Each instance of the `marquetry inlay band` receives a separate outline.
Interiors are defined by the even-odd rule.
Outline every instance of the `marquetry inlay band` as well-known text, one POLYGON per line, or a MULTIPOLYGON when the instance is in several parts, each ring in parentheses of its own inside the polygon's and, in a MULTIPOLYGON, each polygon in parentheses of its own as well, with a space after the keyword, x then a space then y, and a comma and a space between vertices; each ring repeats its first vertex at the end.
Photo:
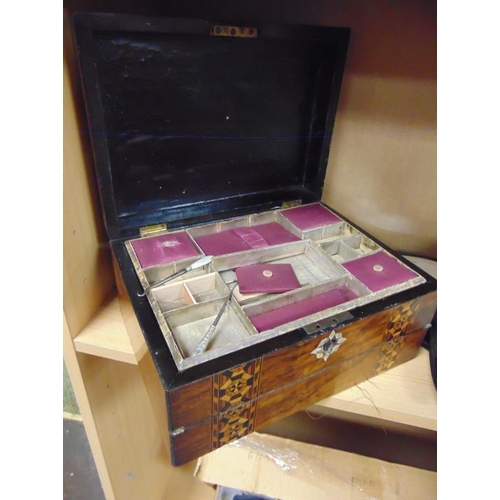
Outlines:
POLYGON ((391 316, 386 328, 384 336, 384 342, 373 370, 374 375, 382 373, 396 365, 397 358, 404 346, 406 339, 406 335, 410 333, 412 321, 416 314, 418 309, 418 301, 413 301, 397 307, 391 316))
POLYGON ((230 442, 254 431, 256 408, 256 399, 259 394, 262 359, 257 359, 222 372, 213 376, 212 381, 212 450, 230 442))

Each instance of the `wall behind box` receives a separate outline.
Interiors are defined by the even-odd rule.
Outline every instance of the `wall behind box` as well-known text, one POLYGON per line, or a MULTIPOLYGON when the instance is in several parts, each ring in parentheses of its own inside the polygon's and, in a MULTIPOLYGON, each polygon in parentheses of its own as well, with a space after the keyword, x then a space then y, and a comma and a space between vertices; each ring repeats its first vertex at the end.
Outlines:
POLYGON ((390 0, 346 0, 309 2, 304 0, 258 0, 251 2, 236 2, 220 0, 180 2, 166 1, 159 4, 151 0, 139 2, 119 1, 74 0, 65 2, 65 11, 83 10, 177 17, 190 17, 226 21, 284 22, 352 27, 352 34, 325 183, 323 200, 387 244, 400 251, 435 258, 437 253, 437 205, 436 180, 437 158, 437 83, 437 2, 417 0, 394 2, 390 0))

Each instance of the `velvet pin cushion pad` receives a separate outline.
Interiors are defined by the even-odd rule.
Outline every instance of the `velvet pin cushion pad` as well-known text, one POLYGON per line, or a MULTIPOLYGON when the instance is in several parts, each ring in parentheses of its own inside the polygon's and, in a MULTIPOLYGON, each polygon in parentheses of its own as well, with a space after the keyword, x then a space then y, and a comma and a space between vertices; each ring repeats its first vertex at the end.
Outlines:
POLYGON ((136 254, 142 268, 146 268, 161 264, 164 264, 195 256, 200 255, 188 234, 184 232, 179 232, 174 234, 166 234, 151 238, 144 238, 131 241, 131 244, 136 254))
POLYGON ((196 242, 206 254, 216 256, 248 250, 287 243, 295 241, 300 241, 300 238, 292 234, 275 221, 270 223, 262 224, 251 227, 243 227, 206 235, 195 237, 196 242))
POLYGON ((346 269, 369 289, 373 292, 385 289, 398 284, 403 283, 419 276, 418 274, 406 267, 395 258, 382 251, 341 264, 346 269))
POLYGON ((244 294, 261 293, 278 293, 293 290, 301 287, 291 264, 259 264, 243 266, 235 269, 240 293, 244 294))
POLYGON ((298 228, 303 231, 341 222, 341 219, 320 204, 313 204, 298 207, 282 211, 282 215, 295 225, 298 228))

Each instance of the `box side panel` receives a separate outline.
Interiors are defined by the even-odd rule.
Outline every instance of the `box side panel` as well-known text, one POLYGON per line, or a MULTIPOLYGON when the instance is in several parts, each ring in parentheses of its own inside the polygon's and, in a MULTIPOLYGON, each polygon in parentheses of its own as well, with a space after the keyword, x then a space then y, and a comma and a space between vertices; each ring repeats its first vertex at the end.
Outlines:
POLYGON ((212 449, 210 444, 211 440, 212 425, 211 421, 207 421, 196 426, 186 429, 172 437, 171 453, 171 458, 172 464, 176 466, 185 464, 206 454, 212 449))
POLYGON ((211 378, 206 378, 191 384, 187 385, 176 391, 167 392, 167 398, 169 411, 171 430, 177 429, 181 427, 188 427, 206 419, 211 415, 212 409, 212 383, 211 378))
MULTIPOLYGON (((207 453, 273 422, 299 411, 329 396, 370 378, 375 375, 409 360, 416 355, 427 330, 423 328, 410 333, 397 335, 391 340, 331 366, 326 365, 323 369, 278 389, 262 395, 255 400, 251 400, 230 406, 231 394, 234 402, 240 399, 236 390, 231 389, 226 394, 226 403, 220 407, 228 409, 212 416, 210 420, 199 424, 193 429, 188 429, 172 434, 172 450, 175 464, 179 465, 207 453), (196 443, 191 443, 192 437, 196 435, 196 443), (207 432, 207 426, 211 427, 211 431, 207 432)), ((231 386, 245 390, 245 376, 241 370, 241 376, 225 386, 227 391, 231 386)))

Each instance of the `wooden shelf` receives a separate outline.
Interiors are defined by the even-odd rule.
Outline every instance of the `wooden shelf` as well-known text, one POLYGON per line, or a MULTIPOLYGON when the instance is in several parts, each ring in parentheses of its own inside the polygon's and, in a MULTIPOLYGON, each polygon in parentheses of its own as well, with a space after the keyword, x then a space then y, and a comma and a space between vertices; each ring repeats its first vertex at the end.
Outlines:
POLYGON ((116 296, 107 301, 104 305, 92 319, 74 339, 75 351, 83 353, 90 354, 112 360, 119 361, 136 365, 146 351, 147 347, 145 342, 141 343, 134 349, 124 322, 120 306, 118 297, 116 296))
POLYGON ((326 399, 311 407, 311 411, 327 415, 332 410, 340 410, 359 415, 366 416, 428 430, 437 431, 437 392, 433 383, 429 365, 429 354, 425 349, 421 348, 416 358, 371 379, 326 399))

